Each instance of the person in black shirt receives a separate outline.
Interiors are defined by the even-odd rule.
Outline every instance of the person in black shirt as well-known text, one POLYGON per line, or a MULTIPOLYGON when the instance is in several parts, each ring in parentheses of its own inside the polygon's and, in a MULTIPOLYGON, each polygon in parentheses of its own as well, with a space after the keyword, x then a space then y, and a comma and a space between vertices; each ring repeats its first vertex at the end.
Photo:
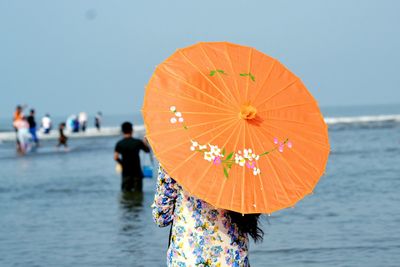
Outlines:
POLYGON ((117 142, 114 153, 114 160, 121 164, 122 168, 122 178, 121 191, 129 191, 142 192, 143 182, 142 184, 143 175, 141 167, 139 153, 141 149, 147 153, 151 152, 146 139, 143 141, 132 137, 133 133, 133 128, 132 124, 128 122, 124 122, 121 127, 123 132, 124 138, 117 142))
POLYGON ((35 119, 35 110, 33 109, 30 110, 30 114, 27 119, 27 120, 29 124, 29 131, 32 137, 33 142, 38 146, 39 144, 39 140, 37 136, 36 122, 35 119))

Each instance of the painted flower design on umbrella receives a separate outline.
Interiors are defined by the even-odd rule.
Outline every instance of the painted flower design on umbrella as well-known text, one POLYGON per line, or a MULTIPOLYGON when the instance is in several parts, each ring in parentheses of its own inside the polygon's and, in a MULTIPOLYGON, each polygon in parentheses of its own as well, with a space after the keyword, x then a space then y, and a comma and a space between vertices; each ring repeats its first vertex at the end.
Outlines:
POLYGON ((293 145, 291 141, 287 139, 288 140, 282 141, 284 142, 279 141, 277 137, 276 136, 273 140, 274 144, 278 145, 278 150, 279 152, 283 152, 284 150, 285 144, 286 144, 288 148, 292 148, 293 145))
MULTIPOLYGON (((191 140, 190 150, 198 152, 203 154, 203 159, 215 165, 220 165, 223 167, 224 175, 227 179, 229 176, 229 171, 232 167, 234 165, 245 168, 251 170, 254 176, 261 174, 261 170, 258 165, 258 162, 260 158, 267 155, 276 150, 282 153, 284 151, 284 147, 287 146, 289 149, 293 147, 293 143, 288 138, 283 141, 279 141, 278 137, 274 137, 272 142, 276 145, 273 148, 260 154, 255 153, 254 149, 250 148, 246 148, 242 150, 235 152, 226 153, 225 147, 221 149, 218 145, 210 144, 201 144, 195 140, 191 140)), ((181 112, 177 111, 176 106, 171 106, 170 110, 174 115, 170 120, 171 124, 182 123, 185 130, 189 128, 184 124, 184 120, 181 112)))
POLYGON ((182 117, 182 113, 178 111, 177 110, 175 106, 171 106, 170 109, 174 116, 170 118, 170 123, 174 124, 178 122, 181 123, 182 123, 184 129, 187 129, 187 127, 184 122, 184 118, 182 117))
POLYGON ((255 154, 251 148, 247 148, 249 149, 244 149, 243 152, 240 150, 236 153, 235 154, 235 163, 242 167, 246 166, 247 168, 252 170, 254 175, 257 175, 261 173, 261 171, 259 167, 258 169, 256 162, 260 159, 260 155, 255 154))
POLYGON ((191 144, 190 150, 199 152, 203 154, 204 159, 208 161, 213 163, 215 165, 221 165, 223 166, 224 174, 227 178, 228 176, 228 170, 231 169, 233 163, 232 158, 234 153, 232 152, 228 154, 227 155, 225 149, 222 149, 215 145, 210 144, 206 145, 198 144, 200 143, 194 140, 191 140, 192 146, 191 144))

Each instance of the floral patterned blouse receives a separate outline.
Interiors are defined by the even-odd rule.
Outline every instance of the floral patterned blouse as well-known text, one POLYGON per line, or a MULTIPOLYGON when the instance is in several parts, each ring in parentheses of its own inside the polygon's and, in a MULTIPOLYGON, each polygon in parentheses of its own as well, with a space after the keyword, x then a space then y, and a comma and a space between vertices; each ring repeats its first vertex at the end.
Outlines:
POLYGON ((152 205, 153 219, 158 226, 163 227, 170 225, 172 222, 172 231, 170 243, 167 253, 167 266, 192 267, 219 267, 226 266, 245 267, 249 266, 248 251, 248 236, 239 234, 237 226, 231 223, 230 219, 225 210, 215 208, 209 204, 187 193, 160 167, 159 169, 157 187, 154 202, 152 205))

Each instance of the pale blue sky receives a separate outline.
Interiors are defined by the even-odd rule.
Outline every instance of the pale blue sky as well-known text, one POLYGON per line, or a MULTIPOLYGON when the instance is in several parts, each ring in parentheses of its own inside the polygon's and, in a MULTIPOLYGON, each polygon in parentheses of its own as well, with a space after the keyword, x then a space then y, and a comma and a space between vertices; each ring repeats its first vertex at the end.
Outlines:
POLYGON ((140 110, 145 85, 155 67, 177 49, 201 41, 229 41, 252 46, 280 60, 301 78, 322 106, 394 103, 400 102, 400 26, 400 1, 235 1, 178 1, 90 0, 39 1, 0 0, 0 117, 10 116, 18 102, 35 106, 39 113, 48 112, 57 115, 74 113, 84 110, 91 113, 101 110, 108 114, 132 113, 140 110))

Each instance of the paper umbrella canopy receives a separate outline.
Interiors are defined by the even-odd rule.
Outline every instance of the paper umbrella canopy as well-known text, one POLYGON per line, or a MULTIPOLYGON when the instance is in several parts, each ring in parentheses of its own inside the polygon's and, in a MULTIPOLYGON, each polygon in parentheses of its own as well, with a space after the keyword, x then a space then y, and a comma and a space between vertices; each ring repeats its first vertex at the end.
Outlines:
POLYGON ((327 128, 316 101, 306 88, 299 78, 278 61, 250 47, 224 42, 203 42, 179 50, 157 67, 147 86, 142 111, 146 129, 146 136, 157 158, 167 173, 177 181, 186 191, 216 207, 243 213, 269 213, 292 206, 306 195, 311 193, 324 172, 330 149, 327 128))

